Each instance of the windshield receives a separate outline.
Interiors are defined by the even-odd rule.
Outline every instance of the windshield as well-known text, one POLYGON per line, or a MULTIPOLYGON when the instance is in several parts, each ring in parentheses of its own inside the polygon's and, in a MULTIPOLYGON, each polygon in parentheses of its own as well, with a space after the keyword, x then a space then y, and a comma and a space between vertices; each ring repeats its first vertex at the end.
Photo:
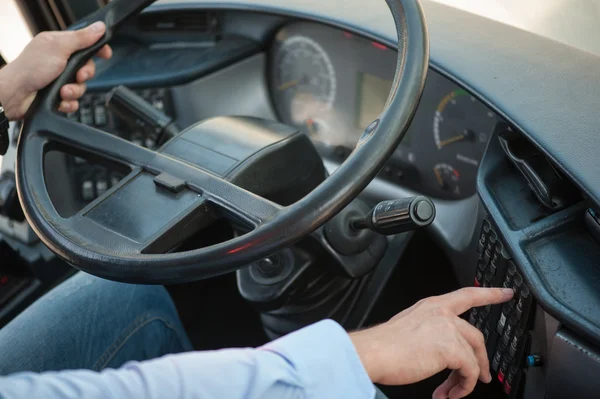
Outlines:
POLYGON ((595 54, 600 55, 600 43, 597 39, 600 19, 600 1, 596 0, 433 0, 464 10, 550 38, 595 54))
POLYGON ((32 36, 23 16, 14 0, 0 0, 0 53, 7 62, 9 62, 16 58, 21 51, 29 41, 32 36))
MULTIPOLYGON (((595 54, 600 55, 600 42, 596 39, 598 35, 600 16, 600 0, 432 0, 442 3, 507 24, 556 40, 595 54)), ((31 35, 19 11, 15 0, 0 0, 0 52, 7 61, 14 59, 27 42, 31 39, 31 35)), ((326 0, 333 2, 338 0, 326 0)))

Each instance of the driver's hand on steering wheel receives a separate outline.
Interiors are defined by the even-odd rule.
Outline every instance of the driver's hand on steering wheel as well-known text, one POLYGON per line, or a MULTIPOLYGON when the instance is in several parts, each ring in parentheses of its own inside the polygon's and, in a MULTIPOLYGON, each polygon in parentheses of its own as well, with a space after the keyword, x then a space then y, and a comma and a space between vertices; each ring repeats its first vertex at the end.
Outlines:
MULTIPOLYGON (((80 50, 88 48, 97 42, 106 32, 105 23, 97 22, 83 29, 76 31, 52 32, 43 32, 38 35, 28 44, 19 57, 0 70, 0 101, 9 120, 21 120, 33 102, 38 91, 44 88, 57 78, 64 70, 71 55, 80 50)), ((95 63, 91 60, 76 73, 76 83, 63 86, 60 93, 62 100, 59 107, 60 112, 68 113, 77 111, 79 107, 79 100, 84 94, 86 90, 85 82, 94 77, 95 73, 95 63)), ((110 59, 113 53, 109 46, 104 46, 98 53, 99 58, 110 59)))
POLYGON ((452 399, 463 398, 473 391, 478 379, 487 384, 492 381, 483 333, 458 316, 474 307, 478 307, 506 302, 513 297, 512 289, 488 288, 466 288, 446 295, 424 299, 396 316, 386 323, 372 328, 350 334, 353 343, 369 376, 373 382, 385 385, 404 385, 418 382, 447 369, 453 370, 449 377, 433 394, 433 399, 452 399))

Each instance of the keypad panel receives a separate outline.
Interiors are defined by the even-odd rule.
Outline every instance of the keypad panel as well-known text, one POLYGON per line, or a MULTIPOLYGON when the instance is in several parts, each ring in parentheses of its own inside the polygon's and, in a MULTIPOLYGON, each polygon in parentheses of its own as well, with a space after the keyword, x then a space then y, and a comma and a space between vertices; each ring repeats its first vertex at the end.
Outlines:
POLYGON ((484 220, 477 246, 478 257, 474 283, 475 287, 497 287, 512 288, 515 292, 514 298, 505 304, 472 309, 468 316, 468 321, 482 332, 485 340, 492 373, 506 395, 512 398, 516 397, 519 384, 524 375, 525 359, 529 349, 531 338, 531 329, 532 311, 534 307, 532 294, 505 245, 488 218, 484 220))

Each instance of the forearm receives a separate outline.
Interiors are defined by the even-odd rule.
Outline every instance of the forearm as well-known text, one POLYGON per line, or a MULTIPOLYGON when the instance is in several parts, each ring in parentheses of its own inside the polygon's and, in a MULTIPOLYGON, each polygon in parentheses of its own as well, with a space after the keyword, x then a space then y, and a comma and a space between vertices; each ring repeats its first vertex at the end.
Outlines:
POLYGON ((86 398, 90 399, 117 398, 146 399, 179 398, 247 398, 270 397, 302 397, 302 385, 286 368, 285 362, 275 359, 276 355, 260 351, 238 349, 214 352, 194 353, 170 356, 142 363, 132 362, 117 370, 109 369, 99 373, 84 370, 55 372, 41 374, 27 373, 14 375, 0 380, 0 397, 7 399, 41 398, 56 399, 86 398), (270 373, 268 377, 263 375, 266 371, 270 373), (263 369, 267 363, 267 370, 263 369))
POLYGON ((348 336, 343 329, 331 321, 323 322, 271 343, 260 349, 238 349, 208 352, 198 352, 169 356, 149 362, 131 363, 118 370, 107 370, 101 373, 86 371, 70 371, 37 375, 33 374, 22 374, 0 379, 0 395, 5 399, 39 397, 57 399, 81 397, 92 398, 120 397, 137 398, 249 398, 284 398, 351 397, 371 399, 374 395, 374 388, 364 370, 348 336))

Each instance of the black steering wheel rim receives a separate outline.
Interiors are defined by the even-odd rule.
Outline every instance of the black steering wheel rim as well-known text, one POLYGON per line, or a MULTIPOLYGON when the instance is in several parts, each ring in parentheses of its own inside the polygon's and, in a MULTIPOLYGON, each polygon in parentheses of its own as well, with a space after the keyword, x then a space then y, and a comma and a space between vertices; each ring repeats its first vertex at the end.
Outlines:
MULTIPOLYGON (((25 216, 37 235, 51 250, 76 268, 103 278, 131 283, 160 284, 184 282, 206 278, 230 272, 270 255, 311 233, 331 219, 363 191, 391 156, 403 138, 416 111, 424 87, 429 58, 428 35, 423 11, 418 0, 386 0, 396 23, 399 41, 397 70, 388 101, 382 114, 364 133, 355 150, 341 167, 305 198, 287 207, 281 207, 221 181, 201 171, 195 171, 166 155, 139 147, 133 148, 123 140, 89 128, 77 136, 60 131, 72 129, 72 122, 56 114, 60 88, 71 81, 77 70, 113 37, 116 29, 155 0, 116 0, 78 24, 75 29, 102 19, 107 24, 107 32, 104 38, 91 48, 76 54, 71 58, 65 71, 54 83, 40 93, 26 116, 19 139, 16 164, 17 188, 25 216), (48 149, 61 144, 103 157, 130 162, 134 171, 157 174, 167 169, 178 172, 191 188, 225 209, 231 208, 234 213, 255 225, 254 231, 218 245, 182 253, 146 254, 121 249, 116 240, 109 238, 100 244, 81 235, 82 217, 73 220, 62 218, 56 211, 49 196, 44 179, 44 154, 48 149), (234 204, 246 204, 254 210, 248 214, 234 204), (225 199, 227 193, 236 198, 225 199)), ((96 228, 85 223, 85 229, 96 228)))

